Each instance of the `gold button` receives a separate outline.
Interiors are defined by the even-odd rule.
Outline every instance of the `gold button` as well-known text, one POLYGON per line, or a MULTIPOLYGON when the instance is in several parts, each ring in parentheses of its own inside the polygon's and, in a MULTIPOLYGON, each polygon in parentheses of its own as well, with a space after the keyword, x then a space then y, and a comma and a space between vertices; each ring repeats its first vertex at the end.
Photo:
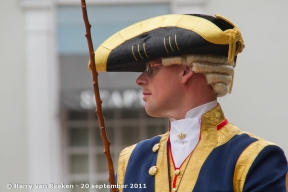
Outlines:
POLYGON ((148 173, 149 171, 149 175, 153 176, 156 175, 157 171, 157 167, 156 166, 152 166, 149 170, 148 173))
POLYGON ((153 152, 157 152, 159 150, 160 146, 160 144, 158 143, 154 145, 152 149, 153 152))
POLYGON ((178 169, 175 170, 175 175, 179 175, 180 174, 180 170, 178 169))

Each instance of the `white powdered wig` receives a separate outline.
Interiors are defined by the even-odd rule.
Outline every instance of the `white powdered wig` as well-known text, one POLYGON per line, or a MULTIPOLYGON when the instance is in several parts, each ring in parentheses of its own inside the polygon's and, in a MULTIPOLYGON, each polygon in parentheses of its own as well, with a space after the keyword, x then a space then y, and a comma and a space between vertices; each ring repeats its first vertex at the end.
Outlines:
POLYGON ((191 55, 183 55, 179 56, 162 58, 162 63, 164 66, 168 66, 176 64, 182 64, 186 65, 191 66, 193 71, 196 73, 202 73, 206 77, 207 83, 212 86, 215 93, 220 97, 225 95, 229 92, 231 92, 233 84, 234 68, 235 67, 234 63, 230 64, 226 57, 217 55, 198 55, 195 54, 191 55))

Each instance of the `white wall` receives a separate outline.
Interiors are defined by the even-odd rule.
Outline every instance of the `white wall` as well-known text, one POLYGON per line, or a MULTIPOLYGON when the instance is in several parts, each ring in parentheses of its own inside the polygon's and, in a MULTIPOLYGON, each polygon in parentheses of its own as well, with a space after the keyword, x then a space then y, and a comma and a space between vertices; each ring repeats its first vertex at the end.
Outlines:
POLYGON ((288 84, 288 66, 287 62, 288 48, 288 14, 287 9, 288 5, 288 1, 284 0, 276 0, 272 1, 268 0, 244 0, 240 1, 222 0, 209 0, 204 9, 204 13, 209 14, 213 14, 218 13, 228 18, 236 24, 240 29, 245 42, 246 47, 239 55, 235 73, 235 77, 233 90, 231 94, 221 99, 220 102, 225 111, 228 120, 242 129, 271 141, 281 146, 288 157, 288 84))
MULTIPOLYGON (((1 148, 0 173, 1 191, 7 191, 6 186, 11 183, 13 188, 11 191, 28 191, 28 189, 20 189, 14 184, 32 184, 34 188, 30 192, 37 191, 34 184, 40 184, 61 183, 61 162, 59 118, 58 68, 56 57, 56 46, 54 12, 54 0, 48 0, 43 1, 33 0, 16 0, 0 1, 0 11, 1 15, 0 20, 0 51, 1 58, 0 73, 0 104, 1 148)), ((54 192, 63 191, 60 189, 53 189, 54 192)), ((43 189, 42 191, 50 191, 50 189, 43 189)))
MULTIPOLYGON (((0 142, 1 140, 0 149, 1 153, 0 164, 0 191, 7 191, 6 186, 7 183, 28 183, 28 167, 27 126, 26 113, 27 109, 26 104, 26 86, 24 44, 24 22, 23 15, 20 10, 17 0, 1 0, 0 3, 0 142)), ((21 190, 23 192, 25 192, 29 190, 21 190)), ((18 190, 9 190, 13 192, 18 190)))

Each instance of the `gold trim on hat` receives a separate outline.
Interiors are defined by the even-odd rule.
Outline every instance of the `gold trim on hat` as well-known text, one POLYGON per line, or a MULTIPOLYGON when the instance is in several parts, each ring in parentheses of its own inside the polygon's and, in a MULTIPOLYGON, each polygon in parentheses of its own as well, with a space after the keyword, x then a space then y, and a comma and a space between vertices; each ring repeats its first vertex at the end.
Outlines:
POLYGON ((143 43, 143 46, 144 52, 147 58, 149 58, 146 52, 145 43, 143 43))
POLYGON ((139 45, 138 43, 138 53, 141 58, 142 60, 143 58, 140 52, 139 45))
POLYGON ((167 53, 169 53, 169 52, 166 46, 166 41, 164 36, 163 43, 164 41, 164 46, 167 53))
POLYGON ((180 50, 177 43, 176 34, 175 35, 175 43, 178 50, 180 51, 180 50))
MULTIPOLYGON (((95 52, 95 62, 97 71, 106 71, 108 57, 113 50, 125 42, 141 34, 163 27, 176 27, 196 32, 198 34, 207 41, 214 44, 225 45, 229 45, 229 50, 232 50, 233 53, 229 55, 229 61, 231 61, 231 57, 234 53, 234 43, 241 39, 241 47, 244 48, 244 42, 240 32, 239 34, 237 30, 235 36, 228 33, 223 32, 220 28, 210 21, 200 17, 188 15, 176 14, 172 14, 168 15, 165 15, 152 18, 139 22, 127 27, 116 33, 109 38, 100 45, 95 52)), ((233 28, 237 28, 235 24, 233 28)), ((237 49, 237 53, 241 52, 237 49)), ((167 53, 169 51, 166 49, 167 53)), ((164 45, 165 47, 165 40, 164 45)), ((219 15, 216 16, 219 17, 219 15)))
MULTIPOLYGON (((136 61, 137 61, 137 59, 134 53, 134 46, 132 46, 132 53, 136 61)), ((97 69, 97 71, 98 71, 98 70, 97 69)))
POLYGON ((171 37, 169 35, 169 42, 171 50, 174 52, 174 49, 172 48, 171 41, 171 37))

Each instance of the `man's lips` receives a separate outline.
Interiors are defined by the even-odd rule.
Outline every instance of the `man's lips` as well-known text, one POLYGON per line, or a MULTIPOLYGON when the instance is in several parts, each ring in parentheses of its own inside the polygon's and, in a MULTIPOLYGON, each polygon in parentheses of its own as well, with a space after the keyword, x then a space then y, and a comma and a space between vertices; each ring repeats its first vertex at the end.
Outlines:
POLYGON ((146 95, 153 95, 151 93, 147 92, 143 92, 144 97, 146 95))
POLYGON ((148 92, 143 92, 143 100, 146 101, 147 97, 153 94, 150 93, 148 92))

